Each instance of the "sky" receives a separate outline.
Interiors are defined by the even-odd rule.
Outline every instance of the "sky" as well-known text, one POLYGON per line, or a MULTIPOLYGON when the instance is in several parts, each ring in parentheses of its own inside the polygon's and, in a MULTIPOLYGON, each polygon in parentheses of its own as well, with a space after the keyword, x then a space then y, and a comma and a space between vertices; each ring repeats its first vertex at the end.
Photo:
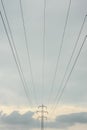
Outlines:
MULTIPOLYGON (((45 115, 49 118, 45 122, 45 126, 47 130, 78 130, 87 129, 87 68, 87 39, 85 42, 77 61, 75 66, 68 81, 62 96, 60 102, 57 102, 57 97, 56 96, 60 87, 63 88, 66 82, 68 76, 73 66, 75 60, 79 52, 80 48, 87 33, 87 17, 85 20, 83 28, 80 35, 76 49, 64 80, 63 84, 61 85, 62 80, 68 64, 74 47, 78 37, 82 24, 87 13, 87 0, 71 0, 69 15, 67 21, 60 58, 55 77, 55 70, 60 49, 62 36, 63 36, 64 27, 70 0, 46 0, 45 17, 45 25, 44 22, 44 0, 21 0, 22 4, 23 14, 26 33, 29 50, 30 61, 31 63, 31 68, 30 66, 27 51, 25 39, 24 34, 23 21, 22 21, 20 5, 20 0, 14 0, 16 1, 8 0, 3 0, 4 5, 9 23, 14 41, 15 46, 17 51, 23 73, 26 81, 27 91, 29 97, 27 98, 24 90, 12 52, 9 43, 7 36, 5 32, 1 17, 0 18, 0 129, 5 130, 32 130, 36 129, 36 130, 40 128, 40 121, 37 117, 41 115, 36 113, 36 111, 39 111, 38 106, 42 106, 42 102, 47 107, 48 115, 45 115), (45 42, 44 75, 44 87, 43 84, 43 40, 44 26, 45 28, 45 42), (32 69, 32 75, 30 74, 32 69), (33 84, 32 81, 32 76, 33 78, 33 84), (55 78, 54 83, 52 82, 55 78)), ((0 10, 2 14, 10 39, 11 39, 3 8, 0 0, 0 10)))

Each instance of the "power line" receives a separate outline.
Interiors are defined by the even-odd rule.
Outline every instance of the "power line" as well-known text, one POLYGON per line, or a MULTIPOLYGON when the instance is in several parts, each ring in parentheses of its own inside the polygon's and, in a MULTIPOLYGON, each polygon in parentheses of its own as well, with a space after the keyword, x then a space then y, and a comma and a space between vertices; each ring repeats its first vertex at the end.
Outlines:
POLYGON ((6 27, 3 17, 1 12, 0 10, 0 15, 4 28, 7 38, 9 42, 10 47, 12 52, 12 54, 14 58, 14 60, 16 64, 19 75, 24 89, 26 97, 27 97, 29 104, 31 104, 29 103, 33 104, 31 100, 29 95, 31 95, 27 93, 29 92, 26 86, 26 84, 23 74, 22 69, 20 67, 20 65, 19 65, 17 60, 15 54, 11 41, 6 27))
POLYGON ((54 102, 56 100, 58 96, 60 91, 61 91, 61 88, 65 79, 67 73, 71 62, 74 54, 77 46, 78 44, 79 39, 81 35, 83 29, 87 16, 86 14, 85 16, 82 24, 77 38, 75 44, 70 58, 65 71, 63 78, 60 84, 60 86, 55 97, 54 102))
POLYGON ((71 0, 69 2, 69 4, 66 17, 64 28, 61 41, 59 52, 57 59, 56 68, 55 69, 54 76, 52 82, 52 84, 50 92, 48 99, 48 105, 50 102, 51 96, 53 89, 55 80, 57 73, 58 68, 60 59, 62 48, 64 41, 65 33, 66 29, 69 16, 70 9, 71 5, 71 0))
POLYGON ((26 30, 24 17, 23 10, 23 8, 22 1, 20 0, 20 7, 21 15, 23 26, 24 31, 24 35, 26 46, 27 53, 28 57, 28 61, 30 69, 31 79, 33 87, 34 97, 35 95, 36 105, 37 103, 37 97, 36 99, 37 95, 36 97, 36 91, 34 81, 32 70, 31 62, 29 50, 29 46, 28 43, 26 30))
MULTIPOLYGON (((19 68, 21 72, 21 74, 26 85, 27 87, 27 85, 24 74, 22 70, 21 64, 18 54, 15 44, 14 40, 10 26, 6 12, 4 4, 2 0, 1 1, 1 2, 3 9, 6 20, 10 34, 12 42, 11 44, 12 44, 14 49, 17 60, 19 67, 19 68)), ((31 87, 30 90, 31 92, 31 87)), ((28 91, 29 91, 29 90, 28 89, 28 91)))
POLYGON ((45 29, 46 15, 46 0, 44 0, 44 15, 43 28, 43 57, 42 70, 42 88, 43 86, 42 91, 42 97, 43 95, 42 100, 42 104, 44 101, 43 102, 44 99, 44 84, 45 70, 45 37, 46 33, 45 35, 46 31, 45 29))
POLYGON ((71 75, 73 71, 78 59, 82 49, 87 38, 87 35, 86 35, 80 48, 75 60, 70 72, 66 80, 61 92, 57 100, 56 106, 55 104, 53 111, 52 109, 52 112, 54 112, 57 106, 57 105, 59 102, 64 92, 65 88, 66 88, 71 75))
POLYGON ((14 40, 10 26, 6 12, 3 1, 1 0, 1 2, 5 16, 6 20, 9 30, 12 42, 13 47, 16 55, 18 64, 19 64, 20 70, 24 78, 25 81, 25 79, 22 69, 21 64, 17 51, 14 40))

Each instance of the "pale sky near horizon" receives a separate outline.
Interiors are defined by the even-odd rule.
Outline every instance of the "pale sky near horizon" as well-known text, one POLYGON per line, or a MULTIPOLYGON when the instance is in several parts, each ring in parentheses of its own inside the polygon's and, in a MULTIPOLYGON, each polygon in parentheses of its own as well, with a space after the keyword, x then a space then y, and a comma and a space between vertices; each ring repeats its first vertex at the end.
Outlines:
MULTIPOLYGON (((45 105, 48 107, 48 120, 46 126, 48 130, 52 129, 53 130, 57 129, 60 130, 78 130, 87 129, 87 39, 85 42, 80 55, 72 73, 68 82, 65 90, 59 104, 54 111, 51 116, 49 110, 54 106, 56 102, 55 97, 59 88, 65 72, 68 63, 71 55, 79 33, 82 24, 85 16, 87 13, 87 0, 71 0, 71 3, 69 15, 65 32, 63 44, 60 57, 59 64, 57 71, 56 78, 55 78, 52 92, 50 93, 51 88, 58 56, 63 32, 64 28, 65 21, 70 0, 46 0, 45 21, 45 63, 44 76, 45 74, 44 83, 44 87, 43 89, 42 81, 43 47, 43 41, 44 19, 44 0, 21 0, 22 2, 25 25, 28 43, 29 47, 29 51, 31 63, 32 72, 34 83, 34 88, 33 88, 30 69, 28 59, 24 36, 24 33, 22 21, 20 7, 20 0, 14 0, 16 1, 8 0, 3 0, 7 15, 10 25, 15 44, 17 50, 21 65, 27 84, 28 88, 30 91, 30 98, 34 104, 34 108, 31 103, 28 103, 18 72, 9 44, 4 28, 2 21, 0 16, 0 112, 0 129, 5 130, 25 130, 27 129, 31 130, 35 129, 39 129, 40 125, 39 121, 37 120, 37 116, 34 112, 38 110, 38 106, 42 104, 42 99, 45 105), (49 101, 49 95, 51 96, 49 101)), ((72 67, 84 39, 87 34, 87 18, 86 18, 83 29, 78 42, 78 45, 74 54, 73 58, 62 86, 63 87, 69 73, 72 67)), ((0 0, 0 10, 3 16, 8 32, 9 32, 4 13, 1 2, 0 0)))

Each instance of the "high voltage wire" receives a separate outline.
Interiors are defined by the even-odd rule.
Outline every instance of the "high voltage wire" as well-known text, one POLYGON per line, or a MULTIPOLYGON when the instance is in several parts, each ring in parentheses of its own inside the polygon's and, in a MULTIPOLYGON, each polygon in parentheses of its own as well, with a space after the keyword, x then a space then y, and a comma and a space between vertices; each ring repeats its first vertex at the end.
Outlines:
MULTIPOLYGON (((27 98, 28 98, 28 100, 32 105, 32 101, 29 101, 30 100, 29 97, 30 99, 28 92, 26 81, 22 70, 20 61, 18 55, 14 42, 13 36, 12 34, 8 20, 4 6, 3 1, 1 0, 2 5, 4 12, 5 16, 8 26, 11 38, 11 40, 10 39, 5 23, 1 12, 0 13, 0 14, 4 27, 9 43, 14 59, 17 67, 20 78, 22 82, 25 93, 27 98), (12 44, 13 42, 13 46, 12 44), (12 43, 11 41, 12 40, 12 43)), ((64 38, 66 30, 68 20, 71 4, 71 0, 70 0, 68 9, 66 19, 64 28, 61 42, 59 53, 57 58, 57 62, 55 70, 54 75, 52 82, 51 90, 50 92, 49 99, 48 103, 50 100, 52 91, 54 86, 55 80, 57 73, 58 68, 61 54, 62 48, 64 42, 64 38)), ((43 97, 42 98, 44 99, 44 83, 45 71, 44 73, 45 69, 45 36, 46 30, 45 26, 46 18, 46 0, 44 0, 44 13, 43 30, 43 55, 42 72, 42 95, 43 97)), ((56 107, 60 100, 63 94, 68 82, 73 71, 74 67, 75 66, 80 54, 87 37, 86 35, 82 44, 78 54, 77 55, 71 70, 68 76, 66 81, 65 82, 64 87, 63 87, 61 92, 58 98, 58 95, 61 88, 59 88, 59 90, 56 96, 55 101, 57 98, 57 103, 54 107, 53 112, 56 108, 56 107)), ((34 89, 35 89, 34 87, 34 83, 32 69, 31 62, 30 58, 29 49, 28 43, 26 30, 24 17, 23 12, 22 4, 21 0, 20 1, 20 5, 22 20, 23 24, 24 32, 25 39, 27 52, 28 56, 28 60, 30 67, 31 78, 33 86, 33 89, 35 93, 34 94, 36 93, 34 89)), ((62 86, 70 64, 72 59, 77 46, 77 44, 79 40, 80 36, 84 26, 85 20, 86 22, 87 15, 86 15, 82 24, 78 37, 73 50, 68 64, 65 71, 60 87, 62 86)), ((43 99, 42 102, 43 104, 43 99)))
POLYGON ((69 16, 70 9, 71 5, 71 0, 69 2, 69 4, 66 17, 64 28, 61 41, 59 52, 57 59, 56 68, 55 69, 54 76, 52 82, 52 84, 50 92, 48 99, 48 105, 50 103, 51 97, 51 96, 53 89, 55 81, 55 80, 57 73, 58 68, 60 59, 62 48, 64 41, 65 33, 66 29, 69 16))
POLYGON ((63 87, 61 92, 57 100, 57 102, 55 106, 54 104, 54 108, 51 113, 53 113, 55 110, 57 106, 60 101, 65 89, 66 88, 71 75, 73 71, 78 59, 82 49, 87 38, 87 35, 86 35, 81 46, 77 55, 75 59, 74 63, 68 76, 63 87))
MULTIPOLYGON (((20 60, 18 55, 17 51, 14 40, 10 26, 6 12, 3 1, 1 0, 1 2, 5 16, 6 20, 9 30, 12 42, 11 44, 13 44, 13 46, 15 53, 13 53, 17 55, 16 56, 19 67, 21 74, 26 85, 27 87, 27 85, 24 74, 23 73, 20 60)), ((31 92, 31 87, 30 90, 31 92)), ((28 88, 27 90, 29 91, 28 88)))
MULTIPOLYGON (((77 46, 78 44, 79 39, 81 35, 83 29, 87 16, 86 14, 85 16, 82 24, 77 38, 75 44, 70 58, 65 71, 63 78, 60 84, 60 86, 55 97, 54 101, 56 101, 56 100, 58 97, 59 93, 61 90, 61 88, 64 82, 64 80, 68 71, 70 64, 72 60, 74 54, 77 46)), ((52 108, 53 108, 53 107, 52 106, 52 108)))
POLYGON ((26 30, 24 17, 23 10, 23 8, 22 1, 20 0, 20 7, 21 15, 23 26, 24 31, 24 35, 26 46, 28 58, 28 61, 30 69, 31 78, 33 89, 35 100, 37 105, 37 101, 36 90, 35 86, 34 81, 32 70, 31 62, 29 50, 29 46, 28 43, 26 30))
POLYGON ((43 57, 42 70, 42 104, 44 101, 44 87, 45 83, 44 85, 45 80, 44 82, 45 72, 45 37, 46 33, 45 35, 46 31, 45 28, 46 14, 46 0, 44 0, 44 14, 43 27, 43 57))
POLYGON ((6 12, 3 1, 1 0, 1 2, 5 16, 6 20, 9 30, 12 42, 11 44, 13 44, 13 46, 16 56, 19 67, 22 75, 24 79, 25 81, 25 79, 22 69, 21 64, 17 51, 14 40, 10 26, 6 12))
POLYGON ((32 101, 31 100, 29 95, 30 95, 28 90, 26 86, 27 86, 24 78, 23 73, 20 67, 20 65, 19 65, 15 55, 15 53, 10 39, 6 26, 1 12, 0 11, 0 16, 3 24, 6 35, 9 42, 10 47, 12 52, 12 54, 14 58, 14 60, 16 64, 20 78, 25 92, 25 94, 28 100, 29 104, 33 105, 32 101))

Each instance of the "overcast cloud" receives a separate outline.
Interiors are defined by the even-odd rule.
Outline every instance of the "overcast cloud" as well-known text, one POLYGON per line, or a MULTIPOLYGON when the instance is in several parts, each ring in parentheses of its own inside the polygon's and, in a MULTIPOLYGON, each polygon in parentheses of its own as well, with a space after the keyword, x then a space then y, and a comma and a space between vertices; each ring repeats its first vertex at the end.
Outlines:
MULTIPOLYGON (((47 105, 50 91, 51 87, 58 55, 63 31, 69 2, 69 0, 46 0, 46 19, 45 23, 46 29, 45 42, 46 40, 45 47, 45 85, 44 90, 42 84, 42 79, 43 45, 43 32, 44 0, 22 0, 23 9, 26 31, 29 46, 29 50, 31 62, 31 64, 35 88, 34 86, 35 91, 33 91, 33 86, 31 77, 26 48, 25 42, 22 22, 20 9, 19 0, 3 0, 10 25, 15 44, 18 54, 22 68, 27 84, 30 93, 29 95, 33 102, 35 107, 37 107, 35 103, 37 98, 37 103, 39 106, 42 102, 42 98, 44 98, 44 104, 47 105)), ((14 59, 12 55, 11 49, 8 42, 1 19, 0 17, 0 106, 7 106, 9 111, 9 106, 17 106, 23 106, 31 108, 32 104, 28 103, 17 69, 14 59)), ((71 0, 71 5, 66 29, 65 33, 63 46, 62 49, 58 68, 53 90, 51 94, 50 105, 55 103, 54 99, 58 91, 64 74, 69 60, 71 55, 83 21, 85 16, 87 13, 87 0, 71 0)), ((87 40, 84 45, 80 55, 73 72, 70 78, 60 103, 64 105, 69 105, 82 107, 87 108, 87 40)), ((77 113, 67 115, 62 115, 56 118, 55 123, 49 123, 48 126, 53 128, 54 126, 58 128, 68 127, 73 126, 76 124, 82 124, 87 123, 87 119, 85 116, 87 113, 77 113)), ((32 123, 36 124, 36 120, 32 118, 34 113, 29 112, 22 115, 17 111, 13 110, 14 112, 9 115, 5 114, 1 114, 1 123, 6 124, 19 124, 31 122, 29 127, 32 127, 32 123)), ((83 30, 80 37, 75 53, 68 71, 65 81, 66 81, 68 75, 71 69, 80 47, 87 32, 87 19, 86 19, 83 30)), ((0 1, 0 9, 2 13, 7 29, 8 31, 8 26, 7 26, 5 17, 1 3, 1 0, 0 1)), ((1 107, 0 111, 3 108, 1 107)), ((49 105, 48 108, 49 110, 49 105)), ((72 109, 71 112, 72 113, 72 109)))
MULTIPOLYGON (((35 128, 39 128, 39 120, 33 118, 34 114, 33 112, 27 112, 23 114, 21 114, 17 111, 16 111, 12 112, 12 113, 8 115, 4 113, 0 112, 0 125, 1 125, 5 126, 4 125, 8 127, 10 126, 17 127, 15 126, 24 127, 35 128)), ((49 122, 45 125, 49 128, 55 128, 53 129, 58 128, 63 128, 61 129, 66 128, 68 128, 72 126, 75 126, 77 124, 87 124, 87 112, 81 112, 79 113, 74 113, 63 115, 57 116, 55 120, 53 122, 49 122)))

